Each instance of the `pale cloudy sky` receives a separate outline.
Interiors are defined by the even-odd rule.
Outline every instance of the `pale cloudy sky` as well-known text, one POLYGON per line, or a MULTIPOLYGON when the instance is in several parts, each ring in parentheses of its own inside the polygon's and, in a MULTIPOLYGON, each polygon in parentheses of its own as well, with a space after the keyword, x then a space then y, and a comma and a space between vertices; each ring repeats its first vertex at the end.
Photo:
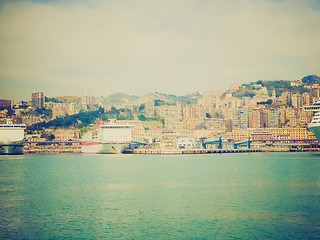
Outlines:
POLYGON ((140 95, 153 91, 182 95, 196 91, 214 90, 219 87, 228 88, 232 82, 245 83, 262 79, 274 80, 279 79, 293 80, 309 74, 320 74, 320 0, 223 0, 219 1, 205 0, 163 0, 159 1, 145 0, 55 0, 34 0, 30 1, 8 0, 0 0, 0 98, 12 98, 17 101, 22 99, 29 100, 32 92, 42 91, 48 96, 71 95, 82 95, 105 96, 117 92, 140 95))

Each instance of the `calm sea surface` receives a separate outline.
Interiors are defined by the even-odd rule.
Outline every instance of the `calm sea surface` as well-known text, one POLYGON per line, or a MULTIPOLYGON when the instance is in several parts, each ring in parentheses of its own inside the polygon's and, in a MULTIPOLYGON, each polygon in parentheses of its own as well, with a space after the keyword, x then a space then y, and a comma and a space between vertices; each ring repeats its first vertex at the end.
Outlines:
POLYGON ((8 156, 0 156, 0 238, 17 239, 101 239, 105 238, 130 239, 320 239, 320 154, 314 153, 241 153, 235 154, 185 155, 91 155, 71 154, 8 156))

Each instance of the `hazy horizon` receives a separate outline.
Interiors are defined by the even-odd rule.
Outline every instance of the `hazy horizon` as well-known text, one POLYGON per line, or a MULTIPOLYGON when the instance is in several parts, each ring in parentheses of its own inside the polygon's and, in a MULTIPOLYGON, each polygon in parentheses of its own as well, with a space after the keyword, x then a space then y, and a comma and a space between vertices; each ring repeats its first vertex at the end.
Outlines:
POLYGON ((320 17, 320 1, 316 0, 258 0, 198 1, 194 0, 176 1, 143 1, 61 0, 3 0, 0 4, 0 68, 1 98, 11 98, 17 101, 30 99, 32 92, 44 92, 46 96, 84 95, 105 96, 119 92, 140 96, 153 91, 169 94, 182 95, 228 87, 233 83, 243 84, 259 80, 294 80, 312 74, 319 75, 320 63, 319 27, 320 17))

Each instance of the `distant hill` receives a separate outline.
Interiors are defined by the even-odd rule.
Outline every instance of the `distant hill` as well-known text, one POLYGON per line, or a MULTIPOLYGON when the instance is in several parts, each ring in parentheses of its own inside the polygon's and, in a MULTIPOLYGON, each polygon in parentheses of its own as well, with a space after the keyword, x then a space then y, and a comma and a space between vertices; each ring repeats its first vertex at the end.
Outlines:
POLYGON ((45 122, 38 123, 27 127, 27 130, 34 130, 46 128, 68 128, 73 127, 80 128, 87 127, 91 125, 96 123, 98 119, 105 121, 109 119, 119 119, 126 120, 128 119, 132 121, 133 117, 129 109, 128 111, 122 110, 118 110, 112 107, 110 111, 106 111, 101 106, 98 110, 92 111, 83 111, 73 115, 68 115, 62 118, 58 118, 45 122))
POLYGON ((75 110, 80 111, 81 109, 81 97, 75 96, 60 96, 56 97, 45 97, 45 102, 58 103, 63 103, 68 104, 72 103, 75 110))
POLYGON ((105 114, 104 113, 104 109, 99 109, 99 110, 87 112, 81 112, 77 114, 66 116, 62 118, 58 118, 47 122, 43 122, 32 125, 27 127, 27 130, 32 130, 47 128, 66 128, 75 127, 80 128, 85 127, 95 122, 97 118, 104 120, 106 120, 107 115, 105 114))
POLYGON ((105 97, 103 101, 106 106, 110 106, 121 105, 129 103, 131 103, 139 98, 140 97, 138 97, 134 95, 130 95, 123 93, 117 93, 110 95, 107 97, 105 97))
POLYGON ((157 100, 160 100, 164 102, 165 103, 174 104, 174 101, 170 100, 163 94, 157 92, 154 92, 146 94, 145 95, 137 99, 133 104, 138 106, 145 103, 157 100))
POLYGON ((199 101, 198 100, 202 98, 203 96, 198 92, 194 92, 191 94, 186 95, 182 96, 170 95, 162 94, 165 96, 169 99, 173 100, 173 101, 186 103, 195 104, 199 101))
MULTIPOLYGON (((255 82, 258 84, 259 82, 263 87, 267 87, 268 91, 268 94, 271 95, 273 90, 277 91, 276 92, 276 95, 279 96, 284 92, 286 91, 290 91, 293 92, 298 87, 292 87, 291 85, 292 81, 286 80, 272 80, 274 81, 268 80, 270 81, 267 80, 263 81, 259 81, 255 82)), ((301 90, 301 93, 303 93, 303 87, 301 90)))
POLYGON ((198 100, 198 99, 202 98, 202 95, 200 93, 196 92, 193 93, 188 95, 182 96, 178 96, 170 94, 166 94, 155 92, 151 92, 153 93, 149 93, 137 99, 133 104, 138 106, 144 103, 157 100, 160 100, 164 102, 164 104, 174 104, 177 102, 181 102, 191 104, 196 104, 198 100))
MULTIPOLYGON (((316 75, 307 75, 300 80, 302 83, 299 85, 293 85, 291 84, 295 82, 294 81, 286 80, 260 80, 246 84, 242 84, 239 89, 233 92, 232 92, 232 96, 240 98, 247 97, 252 97, 256 95, 257 93, 261 88, 262 87, 266 87, 268 91, 268 95, 271 96, 273 90, 277 91, 276 92, 276 95, 279 96, 284 92, 298 93, 302 94, 308 91, 308 89, 304 86, 309 86, 313 84, 320 84, 320 77, 316 75)), ((227 90, 221 97, 221 99, 225 97, 227 93, 231 93, 231 91, 227 90)))
POLYGON ((55 97, 53 98, 57 100, 61 103, 81 103, 81 97, 75 96, 57 96, 59 97, 55 97))

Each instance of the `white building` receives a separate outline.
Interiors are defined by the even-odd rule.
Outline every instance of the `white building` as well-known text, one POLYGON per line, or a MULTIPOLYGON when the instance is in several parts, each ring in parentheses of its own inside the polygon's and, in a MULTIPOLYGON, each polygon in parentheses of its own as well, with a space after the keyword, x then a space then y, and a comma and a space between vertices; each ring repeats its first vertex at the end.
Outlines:
POLYGON ((197 143, 195 138, 191 137, 178 137, 176 141, 177 145, 177 149, 195 149, 197 147, 197 143))

